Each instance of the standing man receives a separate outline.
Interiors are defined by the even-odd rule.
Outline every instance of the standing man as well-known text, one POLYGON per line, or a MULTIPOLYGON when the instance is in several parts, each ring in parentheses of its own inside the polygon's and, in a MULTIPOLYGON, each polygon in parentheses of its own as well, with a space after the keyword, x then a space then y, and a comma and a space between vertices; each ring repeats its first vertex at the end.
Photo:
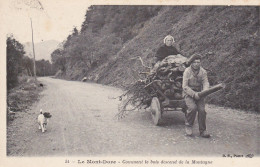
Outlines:
POLYGON ((198 92, 200 92, 204 90, 209 89, 209 84, 206 70, 201 67, 201 59, 200 55, 196 54, 192 56, 194 57, 191 61, 191 65, 187 68, 185 70, 183 76, 183 86, 182 84, 185 102, 188 108, 185 117, 185 126, 186 133, 188 136, 192 136, 192 129, 197 112, 198 112, 198 120, 199 126, 200 136, 205 138, 209 138, 210 136, 206 131, 206 119, 205 104, 204 99, 203 97, 199 97, 198 92))

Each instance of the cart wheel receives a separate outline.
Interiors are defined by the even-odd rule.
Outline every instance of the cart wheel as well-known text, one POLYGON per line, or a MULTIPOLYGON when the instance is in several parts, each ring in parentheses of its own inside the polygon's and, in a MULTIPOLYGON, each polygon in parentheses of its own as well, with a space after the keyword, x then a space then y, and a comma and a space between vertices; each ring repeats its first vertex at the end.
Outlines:
POLYGON ((152 98, 150 109, 152 118, 155 125, 159 125, 161 118, 161 110, 160 103, 157 97, 153 97, 153 100, 152 98))

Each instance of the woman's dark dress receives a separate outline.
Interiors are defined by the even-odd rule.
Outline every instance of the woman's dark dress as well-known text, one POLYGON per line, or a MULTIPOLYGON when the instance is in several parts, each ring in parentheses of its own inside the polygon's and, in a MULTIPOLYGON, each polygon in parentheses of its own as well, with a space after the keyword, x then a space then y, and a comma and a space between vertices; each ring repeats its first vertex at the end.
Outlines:
POLYGON ((160 47, 157 51, 156 55, 157 61, 161 61, 166 57, 170 55, 176 55, 181 53, 175 48, 176 47, 164 45, 160 47))

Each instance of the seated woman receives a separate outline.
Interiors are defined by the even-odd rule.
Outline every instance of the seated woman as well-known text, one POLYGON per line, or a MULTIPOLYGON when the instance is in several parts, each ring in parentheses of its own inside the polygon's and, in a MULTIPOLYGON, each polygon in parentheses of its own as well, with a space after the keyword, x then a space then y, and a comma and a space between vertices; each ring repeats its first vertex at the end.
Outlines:
POLYGON ((157 51, 156 56, 157 59, 156 62, 161 61, 166 57, 170 55, 176 55, 181 53, 174 47, 173 48, 173 43, 175 42, 173 37, 171 35, 167 35, 164 39, 164 45, 160 47, 157 51))

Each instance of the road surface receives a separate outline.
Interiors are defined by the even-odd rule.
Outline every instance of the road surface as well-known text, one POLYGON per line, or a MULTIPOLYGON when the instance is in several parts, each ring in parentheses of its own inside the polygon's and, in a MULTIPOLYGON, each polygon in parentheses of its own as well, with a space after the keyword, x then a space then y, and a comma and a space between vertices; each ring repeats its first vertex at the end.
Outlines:
POLYGON ((206 105, 207 115, 207 128, 212 136, 210 139, 199 138, 197 119, 194 129, 194 137, 185 136, 184 127, 184 115, 181 111, 164 113, 162 126, 154 126, 149 111, 133 112, 125 118, 121 120, 114 119, 117 112, 118 100, 112 98, 121 95, 122 91, 119 89, 92 83, 85 83, 77 81, 68 81, 50 78, 38 78, 46 86, 41 95, 41 99, 33 105, 29 111, 16 113, 16 118, 7 128, 7 156, 123 156, 214 156, 221 157, 229 154, 233 156, 245 156, 252 153, 255 156, 259 155, 259 115, 242 111, 228 109, 211 105, 206 105), (36 119, 41 109, 52 113, 52 117, 49 122, 46 133, 42 133, 38 128, 36 119))

